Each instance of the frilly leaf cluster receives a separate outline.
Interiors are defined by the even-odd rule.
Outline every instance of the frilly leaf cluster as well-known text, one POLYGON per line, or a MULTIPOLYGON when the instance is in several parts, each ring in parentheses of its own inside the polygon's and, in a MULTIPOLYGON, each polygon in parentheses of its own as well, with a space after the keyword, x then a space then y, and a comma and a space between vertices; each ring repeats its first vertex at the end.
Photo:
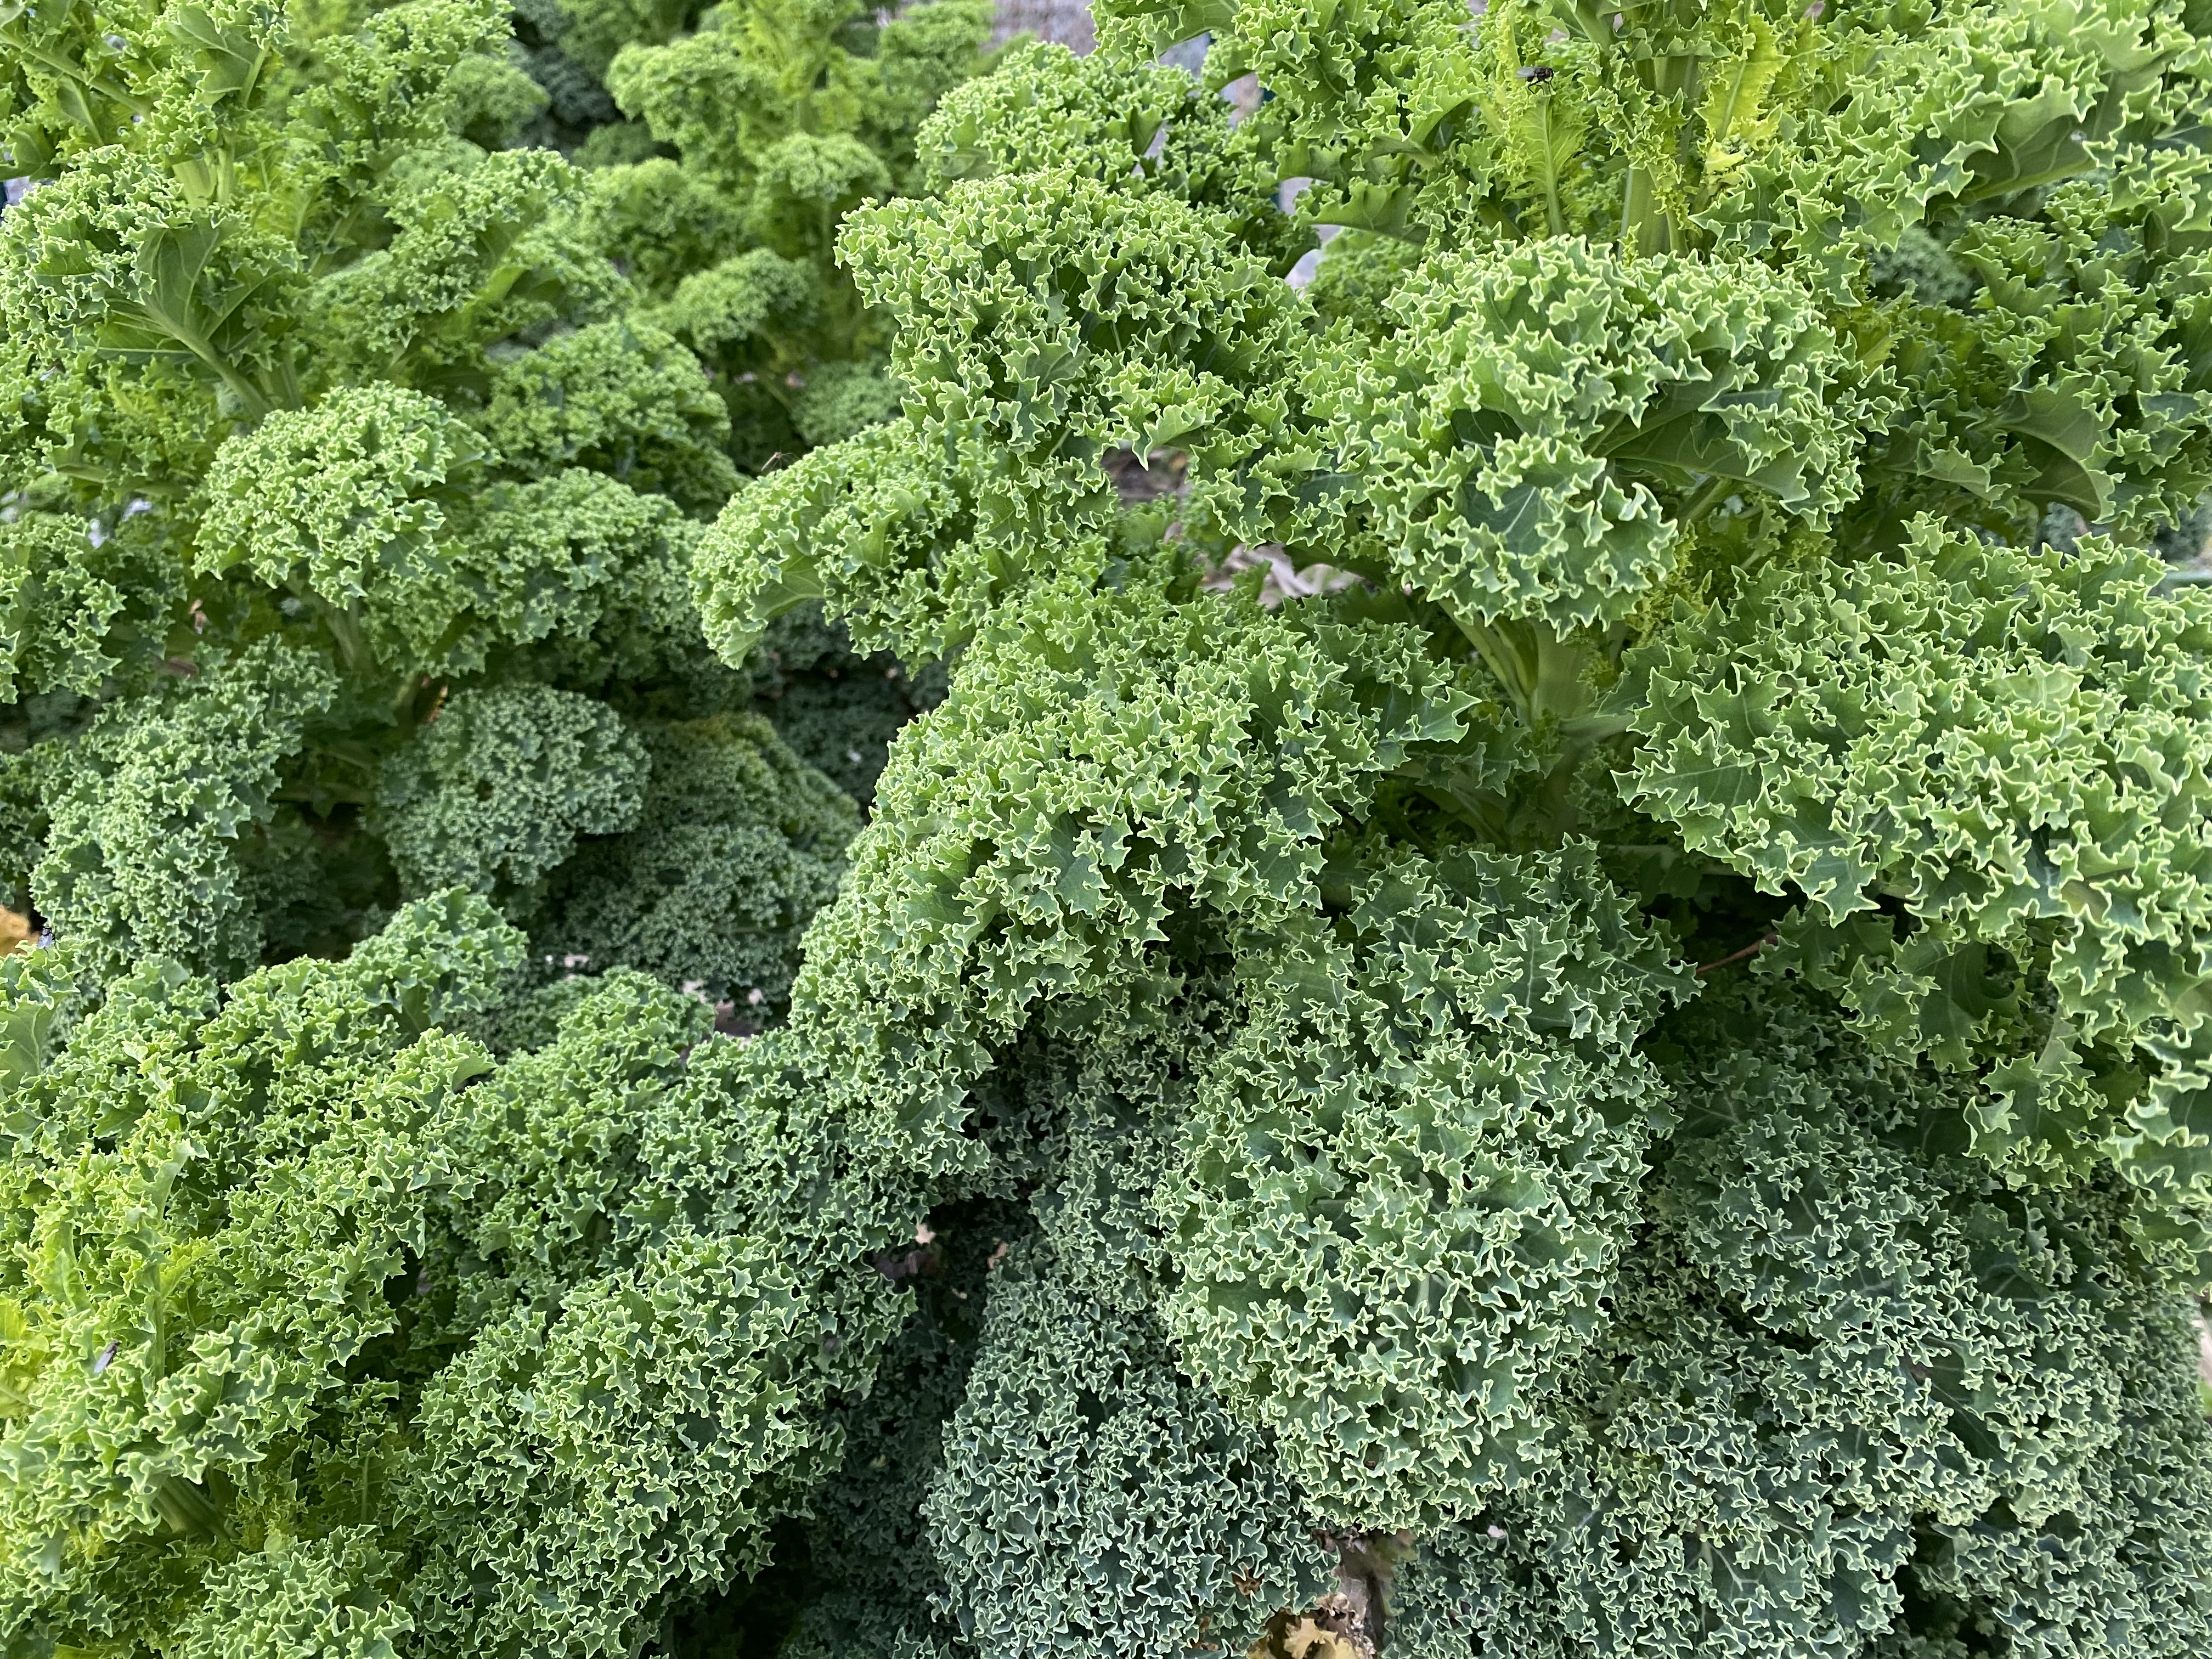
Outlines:
POLYGON ((733 495, 692 566, 700 611, 726 661, 814 605, 865 642, 946 665, 948 697, 902 738, 793 986, 792 1049, 849 1127, 957 1191, 1026 1202, 1036 1229, 988 1273, 987 1311, 923 1514, 931 1623, 906 1600, 871 1652, 1030 1652, 1064 1644, 1453 1655, 2180 1655, 2212 1639, 2189 1297, 2206 1283, 2206 977, 2200 899, 2205 620, 2177 550, 2212 478, 2199 322, 2207 231, 2203 18, 2151 1, 1867 7, 1103 0, 1095 58, 1032 45, 944 100, 915 148, 934 194, 853 211, 839 247, 889 331, 900 413, 733 495), (1167 1571, 1155 1538, 1218 1538, 1167 1571))
POLYGON ((817 1185, 808 1224, 782 1224, 788 1194, 701 1153, 715 1125, 747 1111, 741 1072, 686 1061, 708 1018, 699 1004, 635 974, 609 975, 574 1001, 547 1042, 501 1061, 460 1030, 515 996, 525 942, 483 899, 453 890, 408 908, 344 963, 301 961, 217 988, 151 959, 55 1030, 40 1010, 70 1006, 70 952, 40 951, 7 988, 10 1024, 32 1038, 6 1099, 6 1410, 0 1419, 9 1545, 0 1590, 16 1639, 122 1650, 227 1651, 236 1639, 388 1655, 476 1646, 577 1653, 635 1650, 673 1595, 760 1558, 767 1523, 836 1457, 828 1402, 865 1382, 902 1300, 884 1279, 824 1239, 874 1237, 901 1206, 854 1187, 843 1216, 817 1185))
MULTIPOLYGON (((813 311, 800 356, 787 361, 744 329, 697 336, 609 204, 621 170, 520 142, 544 100, 511 52, 506 9, 472 0, 411 0, 389 8, 64 4, 0 21, 9 49, 0 141, 26 186, 0 229, 0 696, 8 709, 6 898, 87 951, 100 977, 151 951, 228 980, 304 950, 340 955, 408 900, 453 883, 495 896, 518 922, 542 926, 547 881, 582 842, 623 837, 645 809, 648 735, 672 720, 738 721, 763 674, 717 660, 701 637, 690 573, 701 531, 744 475, 806 442, 788 430, 755 453, 744 426, 764 380, 794 396, 823 358, 805 428, 836 436, 892 408, 868 330, 827 257, 757 240, 677 254, 676 275, 708 276, 724 254, 789 266, 813 311)), ((588 897, 568 878, 593 972, 641 951, 672 982, 782 1001, 797 934, 834 884, 849 825, 818 778, 793 772, 772 733, 751 732, 744 746, 768 765, 725 773, 708 833, 683 854, 697 914, 639 928, 611 919, 653 910, 680 882, 616 856, 596 877, 641 882, 588 897)), ((951 3, 878 29, 834 7, 726 18, 738 58, 754 64, 828 52, 851 85, 825 102, 798 87, 780 119, 798 133, 832 106, 906 178, 915 128, 939 93, 975 70, 981 15, 951 3)), ((866 787, 887 735, 878 711, 817 696, 841 775, 866 787)), ((594 75, 632 40, 659 51, 689 18, 615 9, 599 19, 594 75)))
POLYGON ((1572 848, 1555 864, 1459 857, 1437 864, 1401 856, 1345 870, 1342 908, 1323 926, 1287 926, 1239 959, 1251 1010, 1246 1025, 1206 1073, 1182 1133, 1181 1166, 1159 1198, 1178 1280, 1164 1310, 1188 1365, 1277 1436, 1282 1459, 1322 1512, 1362 1528, 1391 1532, 1462 1510, 1543 1458, 1540 1404, 1595 1328, 1635 1206, 1644 1147, 1668 1111, 1662 1091, 1632 1048, 1637 1036, 1683 987, 1655 940, 1641 937, 1594 872, 1588 848, 1572 848))
POLYGON ((1984 1072, 1990 1093, 1974 1111, 1977 1143, 1998 1160, 2061 1173, 2111 1162, 2166 1203, 2201 1206, 2208 1195, 2195 1111, 2203 1087, 2204 944, 2205 673, 2212 619, 2196 591, 2158 592, 2159 566, 2093 539, 2066 556, 1994 548, 1920 520, 1898 556, 1761 575, 1728 611, 1692 618, 1631 662, 1638 728, 1648 736, 1622 786, 1698 849, 1799 900, 1777 962, 1836 992, 1872 1036, 1957 1070, 1984 1072))
POLYGON ((978 79, 984 12, 950 0, 870 21, 834 0, 538 8, 529 31, 637 120, 570 98, 579 161, 477 144, 532 100, 483 61, 497 29, 453 0, 416 0, 338 25, 199 13, 100 32, 70 10, 1 22, 77 77, 10 70, 11 153, 44 182, 0 224, 0 441, 25 747, 0 767, 0 832, 59 942, 0 964, 6 1224, 0 1604, 34 1644, 185 1650, 228 1626, 270 1645, 312 1620, 364 1652, 625 1652, 787 1636, 787 1653, 963 1659, 1065 1650, 1607 1659, 2179 1659, 2212 1648, 2212 1449, 2191 1344, 2211 1255, 2205 606, 2168 563, 2211 480, 2204 16, 2167 0, 1964 0, 1888 5, 1102 0, 1097 57, 1026 45, 978 79), (882 653, 918 688, 865 823, 741 705, 739 679, 882 653), (190 61, 197 101, 129 118, 190 61), (1206 34, 1198 78, 1153 60, 1206 34))

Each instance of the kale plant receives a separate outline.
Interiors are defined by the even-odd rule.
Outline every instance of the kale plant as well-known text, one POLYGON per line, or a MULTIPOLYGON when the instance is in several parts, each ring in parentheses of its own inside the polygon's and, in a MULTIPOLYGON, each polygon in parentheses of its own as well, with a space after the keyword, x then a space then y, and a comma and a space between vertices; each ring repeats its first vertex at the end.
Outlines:
POLYGON ((648 315, 697 355, 732 414, 734 453, 757 471, 886 418, 897 407, 897 390, 884 372, 883 331, 834 257, 836 234, 845 214, 860 204, 909 191, 915 181, 915 131, 939 96, 981 69, 991 11, 985 0, 937 0, 881 15, 849 0, 735 0, 697 12, 620 0, 565 0, 564 46, 602 75, 611 100, 631 120, 592 132, 577 155, 590 169, 594 214, 608 246, 653 305, 648 315))
MULTIPOLYGON (((803 924, 834 883, 855 815, 747 706, 791 678, 780 661, 726 666, 702 641, 687 574, 696 546, 758 447, 732 425, 736 335, 709 341, 668 310, 671 292, 732 250, 679 250, 650 270, 617 202, 637 192, 519 140, 544 100, 514 60, 506 12, 485 0, 326 7, 102 5, 76 0, 1 15, 0 143, 27 189, 0 221, 0 697, 5 700, 0 898, 73 942, 94 979, 156 955, 227 980, 302 951, 337 955, 407 901, 456 883, 493 897, 556 968, 633 964, 738 1005, 781 1006, 803 924)), ((927 101, 973 58, 972 44, 851 58, 896 90, 865 132, 896 160, 927 101)), ((878 710, 896 665, 855 663, 856 718, 833 698, 805 737, 857 784, 914 702, 878 710)), ((877 349, 856 305, 823 304, 827 250, 786 274, 818 322, 809 349, 856 362, 877 349)))
MULTIPOLYGON (((986 67, 991 8, 977 0, 935 0, 880 15, 842 0, 749 0, 708 8, 638 5, 633 0, 534 0, 515 14, 520 58, 550 103, 529 135, 562 148, 586 174, 593 230, 641 293, 643 316, 695 352, 731 415, 727 447, 745 472, 765 472, 894 414, 899 396, 886 366, 887 337, 835 258, 835 232, 850 207, 915 186, 915 131, 937 96, 986 67)), ((884 653, 854 653, 844 630, 811 610, 791 616, 754 659, 755 706, 802 757, 865 805, 871 799, 890 733, 942 694, 939 679, 884 653)))
POLYGON ((823 1144, 796 1121, 772 1126, 738 1080, 748 1057, 736 1043, 686 1067, 710 1018, 699 1000, 627 970, 517 998, 526 941, 480 896, 456 889, 410 904, 342 963, 301 959, 219 988, 161 963, 112 980, 95 1006, 75 993, 69 945, 7 958, 6 1297, 0 1300, 0 1508, 7 1514, 0 1609, 11 1651, 191 1654, 629 1653, 653 1634, 670 1598, 758 1563, 769 1521, 837 1461, 840 1397, 862 1388, 905 1303, 883 1277, 842 1270, 883 1202, 814 1157, 794 1176, 780 1146, 823 1144))
POLYGON ((927 1497, 912 1594, 865 1650, 1563 1656, 2176 1656, 2212 1644, 2212 1441, 2195 1389, 2191 1296, 2212 1270, 2212 604, 2158 556, 2212 483, 2210 16, 2175 3, 1487 5, 1106 0, 1095 58, 1032 45, 945 100, 916 142, 928 194, 851 214, 840 246, 864 297, 890 320, 903 417, 817 450, 732 498, 692 567, 708 635, 731 661, 808 603, 872 646, 950 665, 949 696, 900 737, 842 891, 810 933, 786 1044, 817 1094, 945 1194, 1010 1194, 1031 1216, 1000 1267, 927 1497), (1208 32, 1203 80, 1147 60, 1208 32), (1115 485, 1133 459, 1177 487, 1139 503, 1115 485))
MULTIPOLYGON (((810 450, 890 418, 901 395, 887 368, 887 333, 836 257, 836 233, 850 209, 917 187, 915 131, 940 94, 983 69, 992 10, 986 0, 935 0, 877 13, 845 0, 732 0, 696 14, 623 1, 563 0, 562 48, 592 66, 629 121, 594 128, 573 153, 588 173, 595 228, 646 298, 642 315, 695 352, 731 415, 730 451, 747 472, 773 472, 810 450)), ((791 615, 755 658, 756 705, 799 755, 864 804, 870 802, 890 734, 942 693, 937 677, 884 651, 856 652, 842 629, 810 610, 791 615)))
POLYGON ((2212 15, 2179 0, 1901 0, 1892 5, 1102 0, 1097 55, 1030 44, 901 104, 897 65, 956 65, 981 29, 944 0, 868 33, 796 6, 614 20, 575 44, 677 156, 594 157, 701 181, 745 235, 657 289, 599 179, 480 137, 531 115, 491 23, 415 0, 284 42, 250 76, 210 13, 81 27, 68 87, 21 77, 15 155, 47 179, 0 224, 15 672, 29 698, 0 823, 60 942, 0 960, 2 1620, 27 1653, 755 1654, 895 1659, 1243 1652, 1252 1659, 2180 1659, 2212 1649, 2212 1433, 2194 1382, 2194 1301, 2212 1274, 2212 597, 2164 559, 2212 484, 2212 15), (891 401, 740 483, 728 385, 759 369, 686 331, 685 306, 775 258, 872 331, 891 401), (827 628, 945 694, 893 742, 866 823, 740 706, 763 664, 786 702, 827 628), (757 1036, 718 1039, 690 986, 788 1006, 757 1036), (366 939, 345 952, 300 919, 353 893, 366 939), (635 966, 542 982, 544 956, 635 966), (1208 33, 1201 78, 1156 59, 1208 33))

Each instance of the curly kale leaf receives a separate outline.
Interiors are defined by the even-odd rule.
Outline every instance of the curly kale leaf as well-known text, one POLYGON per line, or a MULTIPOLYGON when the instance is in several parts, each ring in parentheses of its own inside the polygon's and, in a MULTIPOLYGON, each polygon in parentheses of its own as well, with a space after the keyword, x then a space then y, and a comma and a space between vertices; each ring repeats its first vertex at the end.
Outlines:
POLYGON ((1462 617, 1540 620, 1558 630, 1620 619, 1668 568, 1681 519, 1728 491, 1755 492, 1818 526, 1856 496, 1854 371, 1808 294, 1757 264, 1658 258, 1632 263, 1568 240, 1438 256, 1423 263, 1382 302, 1395 326, 1378 345, 1356 334, 1322 355, 1309 398, 1332 443, 1337 494, 1300 527, 1301 538, 1412 581, 1462 617))
POLYGON ((452 885, 531 896, 549 872, 571 854, 580 835, 616 835, 636 825, 651 759, 611 708, 576 694, 522 682, 455 692, 434 720, 386 762, 379 778, 375 814, 405 888, 417 893, 452 885))
POLYGON ((833 1138, 781 1100, 776 1058, 726 1044, 694 1065, 708 1014, 695 1000, 632 974, 594 981, 538 1048, 500 1063, 452 1026, 496 1018, 523 975, 524 941, 478 896, 453 891, 408 908, 344 963, 299 960, 217 989, 158 963, 110 985, 96 1007, 70 1003, 68 953, 40 951, 41 973, 5 975, 5 1027, 20 1037, 3 1108, 10 1142, 0 1214, 14 1268, 0 1305, 0 1464, 6 1466, 0 1605, 10 1629, 44 1643, 218 1652, 232 1637, 282 1647, 318 1619, 317 1640, 373 1655, 505 1645, 568 1654, 634 1650, 678 1595, 759 1564, 768 1530, 838 1458, 832 1401, 863 1391, 907 1299, 857 1254, 915 1222, 911 1188, 838 1169, 833 1138))
POLYGON ((1047 589, 981 635, 960 663, 949 698, 904 734, 879 785, 875 819, 854 842, 845 890, 817 924, 793 994, 794 1019, 833 1055, 842 1088, 932 1156, 957 1151, 937 1135, 988 1055, 1044 1003, 1096 997, 1127 983, 1181 909, 1199 905, 1223 918, 1266 918, 1309 896, 1323 862, 1322 840, 1411 744, 1455 735, 1463 696, 1398 632, 1315 626, 1206 599, 1178 605, 1156 580, 1134 574, 1119 594, 1047 589))
POLYGON ((1771 890, 1804 896, 1784 962, 1836 990, 1881 1039, 1958 1068, 1996 1063, 1978 1130, 1991 1155, 2067 1167, 2108 1156, 2150 1185, 2197 1193, 2206 1181, 2195 1034, 2203 1030, 2208 973, 2206 856, 2212 615, 2196 592, 2160 592, 2157 562, 2085 541, 2072 557, 1996 548, 1919 521, 1899 556, 1766 573, 1732 606, 1690 619, 1631 660, 1636 726, 1647 739, 1619 781, 1628 798, 1771 890), (2139 1044, 2154 1076, 2121 1074, 2139 1044))
POLYGON ((737 485, 738 475, 723 448, 729 436, 729 413, 686 349, 660 331, 617 319, 565 334, 494 369, 487 405, 474 422, 505 471, 524 477, 544 477, 568 465, 589 468, 643 491, 663 494, 691 513, 719 505, 737 485))
POLYGON ((2190 1651, 2211 1617, 2200 1573, 2212 1437, 2193 1404, 2184 1304, 2142 1272, 2106 1193, 2030 1197, 1942 1150, 1962 1090, 1870 1051, 1813 1003, 1782 1000, 1692 1012, 1664 1056, 1671 1082, 1701 1109, 1653 1184, 1650 1243, 1625 1268, 1612 1322, 1559 1395, 1556 1462, 1521 1492, 1433 1540, 1399 1583, 1401 1628, 1413 1650, 1548 1654, 1625 1640, 1638 1652, 1705 1655, 1745 1640, 1770 1653, 1967 1651, 1975 1630, 2034 1630, 2041 1652, 2127 1651, 2160 1659, 2190 1651), (2134 1632, 2118 1650, 2102 1642, 2118 1620, 2134 1632))
POLYGON ((185 577, 167 540, 169 526, 160 515, 133 511, 114 525, 56 513, 20 509, 0 524, 0 651, 9 671, 0 698, 64 690, 93 696, 113 683, 142 686, 161 665, 172 623, 185 604, 185 577))
POLYGON ((532 935, 550 954, 586 963, 618 963, 739 1004, 778 1006, 787 1000, 801 933, 817 909, 833 896, 843 870, 842 851, 860 826, 851 803, 791 752, 762 717, 723 715, 709 720, 646 726, 640 733, 651 769, 636 826, 626 835, 586 842, 550 884, 544 921, 532 935))
POLYGON ((1259 934, 1239 968, 1252 1006, 1245 1027, 1211 1066, 1181 1134, 1180 1167, 1159 1198, 1178 1279, 1162 1310, 1193 1370, 1210 1379, 1238 1416, 1274 1432, 1284 1463, 1323 1512, 1361 1527, 1390 1531, 1465 1512, 1546 1460, 1543 1402, 1599 1324, 1621 1238, 1636 1214, 1644 1146, 1669 1109, 1657 1080, 1632 1050, 1638 1035, 1685 989, 1660 940, 1643 936, 1595 872, 1588 847, 1572 847, 1554 860, 1381 859, 1346 871, 1339 917, 1259 934))
POLYGON ((1048 1248, 1031 1241, 992 1271, 982 1338, 963 1401, 945 1427, 942 1466, 921 1507, 945 1582, 942 1607, 975 1654, 1003 1659, 1066 1644, 1103 1651, 1155 1651, 1213 1642, 1248 1644, 1276 1607, 1310 1600, 1328 1582, 1323 1551, 1305 1534, 1297 1488, 1271 1455, 1267 1435, 1236 1422, 1205 1388, 1179 1375, 1154 1320, 1100 1305, 1064 1281, 1048 1248))
POLYGON ((286 763, 301 748, 308 722, 333 701, 337 682, 323 659, 271 638, 226 659, 211 657, 196 676, 106 707, 54 772, 44 848, 30 876, 33 900, 60 937, 81 942, 103 976, 149 956, 164 956, 228 975, 246 972, 260 960, 264 932, 252 878, 240 859, 253 836, 274 817, 286 763))
POLYGON ((1277 176, 1249 129, 1231 123, 1230 106, 1181 70, 1157 64, 1129 68, 1104 53, 1079 58, 1059 44, 1026 40, 1011 46, 994 72, 948 92, 917 138, 924 182, 933 194, 959 180, 1047 172, 1086 178, 1131 191, 1158 191, 1234 216, 1234 237, 1280 266, 1304 245, 1294 222, 1276 209, 1277 176))
MULTIPOLYGON (((422 1234, 430 1190, 455 1174, 431 1125, 489 1062, 475 1045, 437 1033, 418 1038, 389 1000, 390 963, 367 951, 354 964, 301 963, 254 977, 219 1012, 208 985, 149 968, 72 1027, 65 1050, 9 1090, 17 1151, 4 1222, 21 1265, 9 1300, 11 1406, 0 1435, 9 1545, 0 1582, 11 1626, 60 1638, 160 1639, 163 1617, 228 1549, 284 1527, 292 1496, 284 1456, 345 1394, 345 1370, 399 1320, 382 1292, 422 1234)), ((411 979, 459 977, 442 1007, 459 1010, 519 965, 519 939, 480 906, 402 917, 391 942, 412 957, 411 979)), ((217 1570, 206 1589, 220 1602, 228 1575, 217 1570)))
POLYGON ((1019 564, 974 538, 975 515, 955 480, 946 479, 903 429, 887 426, 815 452, 733 495, 702 544, 691 579, 709 639, 726 662, 742 663, 782 614, 817 599, 832 618, 844 621, 861 650, 890 649, 915 660, 936 658, 980 625, 1023 573, 1019 564))
POLYGON ((281 586, 296 578, 325 602, 342 610, 366 601, 372 640, 389 653, 423 656, 435 650, 448 621, 431 596, 452 584, 441 536, 477 481, 484 449, 473 433, 434 398, 394 386, 379 383, 339 389, 312 409, 277 411, 252 432, 235 436, 218 451, 206 483, 208 500, 197 535, 199 567, 213 574, 242 564, 266 584, 281 586))

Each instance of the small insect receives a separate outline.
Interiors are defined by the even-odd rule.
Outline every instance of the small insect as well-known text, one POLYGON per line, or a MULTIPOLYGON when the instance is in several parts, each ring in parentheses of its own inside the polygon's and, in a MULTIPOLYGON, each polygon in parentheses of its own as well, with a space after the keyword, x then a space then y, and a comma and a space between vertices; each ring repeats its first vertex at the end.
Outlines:
POLYGON ((109 1341, 94 1359, 92 1369, 94 1375, 101 1374, 112 1363, 119 1351, 120 1344, 118 1340, 109 1341))
POLYGON ((1525 82, 1545 82, 1553 78, 1555 72, 1552 67, 1546 65, 1528 65, 1521 68, 1517 72, 1518 77, 1525 82))

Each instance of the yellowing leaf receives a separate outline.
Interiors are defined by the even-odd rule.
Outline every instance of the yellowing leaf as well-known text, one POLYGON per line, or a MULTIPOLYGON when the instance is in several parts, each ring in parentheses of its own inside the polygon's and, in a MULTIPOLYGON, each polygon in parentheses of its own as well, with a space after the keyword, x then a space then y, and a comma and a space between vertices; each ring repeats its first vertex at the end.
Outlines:
POLYGON ((1766 105, 1775 82, 1788 60, 1779 47, 1774 30, 1763 19, 1750 18, 1739 54, 1713 65, 1708 74, 1706 94, 1701 112, 1707 135, 1703 162, 1709 190, 1724 183, 1744 166, 1752 149, 1771 140, 1776 123, 1766 105))

